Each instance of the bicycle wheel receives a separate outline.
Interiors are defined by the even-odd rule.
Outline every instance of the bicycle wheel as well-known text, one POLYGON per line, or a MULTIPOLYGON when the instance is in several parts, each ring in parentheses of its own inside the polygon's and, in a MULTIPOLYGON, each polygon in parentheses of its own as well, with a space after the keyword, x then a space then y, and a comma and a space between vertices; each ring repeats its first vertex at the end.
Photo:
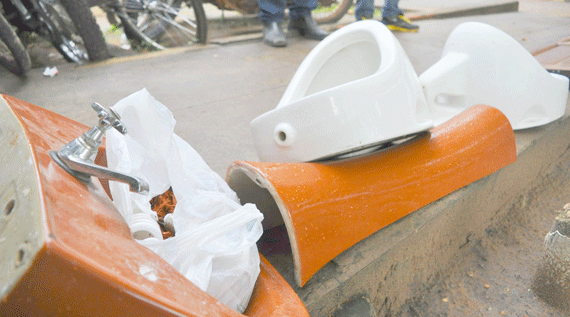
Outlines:
POLYGON ((148 43, 158 49, 164 49, 168 47, 180 46, 195 43, 205 43, 207 39, 207 22, 203 6, 201 0, 118 0, 115 6, 115 10, 122 22, 125 30, 125 34, 132 40, 138 43, 148 43))
POLYGON ((349 9, 352 5, 352 0, 318 0, 318 5, 316 9, 312 13, 315 20, 318 24, 324 24, 337 22, 339 20, 347 13, 349 9))
POLYGON ((3 15, 0 13, 0 64, 16 75, 23 76, 31 67, 31 63, 29 55, 19 38, 3 15))
POLYGON ((71 62, 82 63, 89 60, 95 61, 109 58, 110 56, 106 43, 99 26, 96 21, 91 11, 84 0, 37 0, 40 16, 45 24, 47 33, 51 42, 67 61, 71 62))

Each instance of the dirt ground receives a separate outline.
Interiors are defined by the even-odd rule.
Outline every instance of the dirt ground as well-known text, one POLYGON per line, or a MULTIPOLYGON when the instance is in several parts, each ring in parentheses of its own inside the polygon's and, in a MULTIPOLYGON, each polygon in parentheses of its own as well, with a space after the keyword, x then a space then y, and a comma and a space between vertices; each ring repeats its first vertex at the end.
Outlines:
POLYGON ((472 249, 469 257, 458 259, 453 268, 445 275, 438 278, 439 282, 420 298, 410 299, 401 315, 408 316, 569 316, 570 312, 564 312, 550 306, 535 294, 531 288, 532 281, 543 256, 544 250, 544 237, 550 230, 558 213, 566 203, 570 202, 569 180, 567 176, 570 164, 562 162, 555 166, 551 173, 536 180, 534 188, 528 193, 519 197, 518 202, 511 206, 505 217, 495 225, 486 229, 486 239, 471 242, 472 249))

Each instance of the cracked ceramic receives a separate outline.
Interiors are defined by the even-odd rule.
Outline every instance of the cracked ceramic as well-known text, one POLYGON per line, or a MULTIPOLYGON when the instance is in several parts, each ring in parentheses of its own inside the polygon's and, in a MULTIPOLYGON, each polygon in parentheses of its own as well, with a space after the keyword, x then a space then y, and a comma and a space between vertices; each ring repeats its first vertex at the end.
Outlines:
POLYGON ((342 252, 373 233, 422 207, 496 171, 516 160, 516 145, 513 131, 506 117, 495 108, 479 105, 465 111, 443 124, 402 144, 363 156, 348 159, 318 163, 278 163, 237 161, 230 166, 226 177, 229 185, 238 195, 242 203, 254 203, 264 215, 264 230, 284 223, 287 229, 293 257, 296 283, 301 287, 322 267, 342 252))
POLYGON ((427 130, 433 126, 428 111, 418 78, 406 54, 395 37, 383 24, 376 21, 360 21, 344 27, 328 36, 313 49, 300 65, 276 108, 258 117, 250 123, 255 146, 260 160, 274 162, 295 162, 312 161, 362 149, 427 130))
POLYGON ((456 27, 449 36, 444 47, 441 59, 419 76, 432 118, 437 125, 475 104, 484 104, 497 108, 505 114, 515 130, 544 125, 561 117, 564 113, 568 96, 568 77, 547 72, 541 64, 519 43, 513 38, 497 28, 478 22, 467 22, 456 27))
MULTIPOLYGON (((17 316, 81 316, 85 315, 110 316, 244 316, 231 309, 201 290, 153 252, 133 239, 128 226, 109 199, 108 181, 95 178, 89 183, 83 183, 69 174, 52 160, 47 151, 57 149, 87 130, 87 126, 12 97, 0 95, 0 142, 4 152, 0 158, 3 177, 0 182, 0 288, 0 315, 17 316)), ((304 305, 289 285, 265 258, 261 257, 261 269, 249 305, 244 314, 248 316, 309 316, 304 305)), ((106 165, 103 146, 97 155, 96 164, 106 165)))

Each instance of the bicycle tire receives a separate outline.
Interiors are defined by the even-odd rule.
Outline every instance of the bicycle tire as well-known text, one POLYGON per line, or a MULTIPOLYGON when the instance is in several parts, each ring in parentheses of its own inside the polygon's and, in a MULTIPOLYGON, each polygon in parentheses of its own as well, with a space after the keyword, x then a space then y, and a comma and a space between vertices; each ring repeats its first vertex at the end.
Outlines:
POLYGON ((0 64, 17 76, 23 76, 31 67, 31 61, 28 53, 26 49, 15 32, 12 27, 2 14, 0 14, 0 64))
POLYGON ((180 46, 195 43, 206 43, 207 39, 207 21, 203 5, 201 0, 162 0, 149 2, 146 0, 117 0, 113 6, 122 23, 126 34, 128 38, 138 44, 147 43, 158 49, 164 49, 168 47, 180 46))
POLYGON ((103 60, 111 57, 106 42, 93 14, 84 0, 36 0, 40 3, 47 4, 57 12, 48 12, 44 10, 45 6, 40 6, 44 18, 50 20, 46 21, 57 29, 52 31, 52 43, 64 57, 67 61, 81 63, 87 60, 96 61, 103 60), (65 12, 53 7, 59 3, 65 12), (71 23, 68 23, 68 18, 71 23), (83 54, 86 53, 87 57, 83 54))
POLYGON ((313 12, 313 16, 315 20, 318 24, 327 24, 334 23, 340 20, 348 11, 353 4, 353 0, 319 0, 317 9, 313 12))

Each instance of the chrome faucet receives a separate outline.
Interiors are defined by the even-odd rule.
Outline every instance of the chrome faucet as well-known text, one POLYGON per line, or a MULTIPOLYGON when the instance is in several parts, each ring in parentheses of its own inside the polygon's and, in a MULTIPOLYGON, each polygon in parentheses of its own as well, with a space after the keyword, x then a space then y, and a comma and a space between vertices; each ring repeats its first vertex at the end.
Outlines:
POLYGON ((94 102, 91 107, 97 112, 99 119, 99 123, 91 129, 79 137, 65 145, 58 152, 52 151, 49 152, 51 158, 70 174, 82 181, 87 183, 91 181, 91 176, 109 180, 127 183, 131 192, 144 194, 148 194, 149 190, 149 186, 147 182, 140 178, 113 171, 105 167, 95 164, 94 161, 106 131, 112 127, 123 134, 127 134, 127 129, 120 120, 120 116, 111 109, 108 111, 98 103, 94 102))

